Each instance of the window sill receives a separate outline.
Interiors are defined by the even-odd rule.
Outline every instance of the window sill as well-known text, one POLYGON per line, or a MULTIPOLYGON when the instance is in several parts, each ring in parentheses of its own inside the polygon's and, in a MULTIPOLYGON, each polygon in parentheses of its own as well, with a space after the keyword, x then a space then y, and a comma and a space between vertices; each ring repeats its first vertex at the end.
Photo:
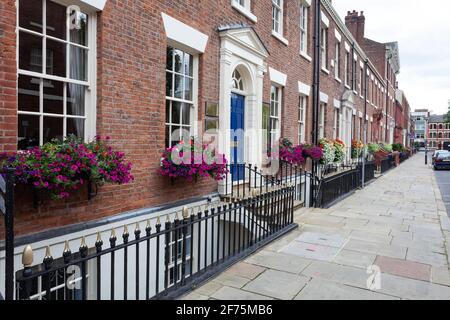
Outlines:
POLYGON ((280 34, 277 32, 272 30, 272 36, 274 36, 274 37, 285 45, 287 46, 289 45, 289 41, 280 34))
POLYGON ((300 55, 302 57, 310 62, 312 61, 312 59, 306 52, 302 52, 301 50, 300 55))
POLYGON ((345 88, 349 89, 350 91, 351 89, 351 87, 349 85, 345 84, 345 88))
POLYGON ((321 69, 324 73, 329 74, 330 74, 330 71, 327 69, 323 67, 321 69))
POLYGON ((336 77, 335 76, 335 80, 340 83, 342 83, 342 80, 340 78, 336 77))
POLYGON ((358 95, 358 92, 355 90, 353 90, 354 94, 358 95))
POLYGON ((249 19, 253 22, 256 23, 257 21, 257 17, 253 14, 246 8, 240 5, 234 1, 232 1, 232 7, 238 11, 243 15, 249 19))

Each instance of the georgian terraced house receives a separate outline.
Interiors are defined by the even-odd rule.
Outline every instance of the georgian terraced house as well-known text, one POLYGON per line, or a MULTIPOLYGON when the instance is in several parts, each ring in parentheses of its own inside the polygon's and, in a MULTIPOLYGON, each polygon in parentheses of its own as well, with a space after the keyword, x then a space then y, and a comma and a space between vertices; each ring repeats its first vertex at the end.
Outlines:
MULTIPOLYGON (((45 198, 35 207, 32 191, 17 186, 15 228, 19 246, 32 243, 37 261, 42 259, 47 243, 60 243, 53 250, 62 250, 63 242, 87 235, 86 241, 93 243, 96 233, 173 212, 185 206, 192 207, 205 204, 208 198, 216 198, 222 186, 209 178, 190 185, 180 181, 173 182, 158 173, 162 151, 180 140, 177 129, 187 129, 192 136, 200 136, 208 129, 268 130, 269 134, 240 141, 243 161, 257 165, 262 162, 259 150, 281 138, 288 138, 296 144, 311 142, 313 109, 312 111, 314 0, 253 0, 175 1, 151 0, 122 1, 112 0, 5 0, 0 2, 0 152, 13 152, 73 134, 90 141, 97 135, 111 137, 110 143, 125 153, 133 165, 134 182, 128 185, 99 187, 96 196, 88 200, 85 189, 66 200, 54 201, 45 198), (82 11, 73 16, 72 5, 78 6, 82 11), (74 18, 78 28, 69 28, 74 18)), ((379 43, 364 37, 365 18, 362 12, 349 12, 343 22, 329 0, 322 0, 320 28, 320 99, 318 128, 320 137, 341 138, 349 149, 353 139, 375 142, 407 142, 406 122, 400 125, 409 115, 409 106, 400 101, 401 108, 396 103, 398 85, 396 77, 400 70, 398 43, 379 43), (368 132, 364 138, 364 125, 368 132)), ((228 159, 232 158, 230 144, 219 144, 219 149, 228 159)))

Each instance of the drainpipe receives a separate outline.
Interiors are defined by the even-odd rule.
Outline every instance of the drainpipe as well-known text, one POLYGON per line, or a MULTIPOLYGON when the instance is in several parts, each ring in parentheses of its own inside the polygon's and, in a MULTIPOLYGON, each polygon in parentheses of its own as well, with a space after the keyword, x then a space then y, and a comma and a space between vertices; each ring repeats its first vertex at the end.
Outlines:
POLYGON ((388 69, 389 63, 392 56, 392 54, 388 53, 387 52, 386 71, 386 111, 386 115, 385 119, 386 119, 385 138, 385 142, 388 143, 387 137, 388 133, 388 115, 389 97, 388 95, 389 91, 389 87, 390 81, 389 83, 388 69))
POLYGON ((367 73, 368 69, 368 60, 367 58, 364 62, 364 133, 363 137, 364 143, 365 148, 363 150, 362 171, 362 188, 366 187, 365 186, 365 172, 366 152, 365 152, 367 145, 367 132, 368 128, 367 113, 367 97, 368 91, 367 93, 368 79, 367 73))
MULTIPOLYGON (((321 0, 315 0, 314 11, 314 34, 313 39, 314 43, 313 62, 313 86, 312 90, 313 100, 313 114, 312 137, 312 144, 316 146, 318 145, 318 126, 320 90, 320 40, 321 34, 320 30, 321 24, 321 0)), ((318 166, 317 162, 313 162, 312 168, 312 172, 310 188, 310 207, 314 202, 315 178, 318 170, 318 166)))

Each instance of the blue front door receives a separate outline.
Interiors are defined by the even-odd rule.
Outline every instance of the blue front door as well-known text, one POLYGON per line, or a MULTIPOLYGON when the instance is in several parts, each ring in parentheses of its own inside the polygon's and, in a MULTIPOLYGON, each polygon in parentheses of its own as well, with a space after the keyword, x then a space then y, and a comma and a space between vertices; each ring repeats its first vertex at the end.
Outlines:
POLYGON ((244 125, 245 97, 237 94, 233 93, 231 97, 231 158, 231 172, 233 181, 245 180, 244 174, 245 170, 244 166, 244 125))

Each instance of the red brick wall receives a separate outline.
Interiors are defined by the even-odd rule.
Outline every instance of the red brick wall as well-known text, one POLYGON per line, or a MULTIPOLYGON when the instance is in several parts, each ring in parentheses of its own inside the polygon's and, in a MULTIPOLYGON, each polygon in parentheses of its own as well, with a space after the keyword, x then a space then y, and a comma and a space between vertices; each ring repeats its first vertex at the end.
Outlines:
POLYGON ((16 19, 16 13, 15 0, 5 0, 0 2, 0 152, 11 152, 16 150, 17 132, 17 93, 16 46, 16 35, 15 31, 16 19))
MULTIPOLYGON (((103 12, 98 15, 98 38, 97 61, 98 65, 97 94, 97 134, 111 137, 111 145, 126 153, 128 158, 134 165, 133 174, 136 179, 132 184, 124 186, 103 186, 93 200, 87 201, 86 189, 64 201, 50 201, 44 197, 40 206, 35 210, 32 205, 32 193, 27 188, 19 187, 16 196, 18 208, 16 218, 17 234, 26 234, 60 226, 102 218, 135 209, 148 207, 210 193, 216 191, 216 182, 206 179, 190 186, 178 180, 173 186, 169 179, 160 176, 157 171, 164 146, 165 112, 165 84, 166 38, 161 16, 164 12, 209 36, 206 52, 200 56, 199 66, 198 119, 202 127, 205 102, 219 102, 220 39, 217 30, 220 25, 244 23, 253 27, 271 54, 267 59, 267 65, 287 75, 287 83, 283 91, 282 118, 282 136, 298 143, 298 81, 312 85, 312 63, 300 56, 299 21, 301 0, 285 1, 284 35, 289 41, 288 47, 271 35, 272 14, 270 1, 252 1, 252 13, 258 17, 258 23, 254 23, 231 7, 230 0, 204 1, 150 1, 140 0, 124 2, 116 0, 108 0, 103 12)), ((1 43, 0 78, 1 83, 7 80, 0 90, 0 136, 2 140, 0 151, 15 151, 17 132, 16 72, 15 65, 15 1, 9 0, 0 3, 0 39, 1 43)), ((341 100, 345 87, 334 79, 334 69, 330 67, 330 75, 321 72, 321 91, 329 95, 326 136, 331 138, 333 133, 334 113, 333 98, 341 100)), ((307 111, 306 137, 309 142, 311 137, 312 100, 310 96, 307 111)), ((312 56, 313 42, 313 8, 310 8, 308 54, 312 56)), ((329 59, 334 58, 334 22, 330 18, 329 41, 329 59)), ((270 102, 270 77, 268 73, 264 77, 263 102, 270 102)), ((364 101, 358 96, 355 103, 358 111, 364 112, 364 101)), ((368 105, 369 118, 373 111, 368 105)))

